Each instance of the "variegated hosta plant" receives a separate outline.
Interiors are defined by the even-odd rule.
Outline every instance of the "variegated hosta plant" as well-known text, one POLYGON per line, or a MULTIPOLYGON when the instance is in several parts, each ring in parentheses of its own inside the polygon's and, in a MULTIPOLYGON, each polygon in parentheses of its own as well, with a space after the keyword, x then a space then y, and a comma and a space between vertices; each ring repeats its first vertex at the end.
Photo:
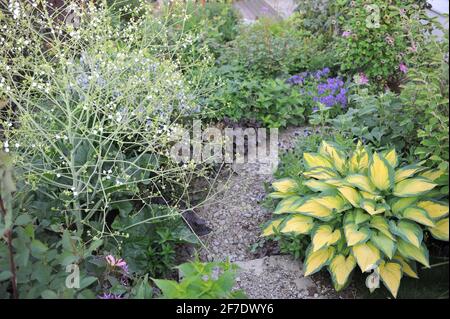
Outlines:
POLYGON ((394 149, 383 153, 372 153, 359 142, 353 153, 349 156, 335 144, 323 141, 317 153, 305 153, 303 158, 305 167, 303 186, 299 185, 296 179, 286 178, 273 182, 274 192, 269 196, 281 199, 274 212, 274 218, 264 226, 263 237, 278 233, 293 233, 309 235, 311 239, 305 258, 305 275, 310 275, 327 266, 337 291, 346 286, 353 270, 358 267, 363 272, 376 270, 381 280, 391 293, 396 297, 403 274, 417 279, 416 262, 429 268, 429 254, 424 242, 425 232, 429 232, 436 239, 448 241, 449 233, 448 202, 438 200, 439 193, 432 190, 437 186, 436 180, 445 172, 428 169, 420 164, 398 167, 398 158, 394 149), (302 189, 310 189, 306 193, 302 189))

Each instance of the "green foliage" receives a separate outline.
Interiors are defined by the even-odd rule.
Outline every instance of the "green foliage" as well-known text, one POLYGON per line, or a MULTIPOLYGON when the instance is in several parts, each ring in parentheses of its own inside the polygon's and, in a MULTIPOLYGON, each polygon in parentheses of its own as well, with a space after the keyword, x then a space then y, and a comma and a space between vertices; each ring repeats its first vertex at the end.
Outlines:
POLYGON ((402 100, 404 110, 409 116, 411 122, 415 123, 415 131, 417 131, 418 146, 415 151, 419 158, 429 160, 431 165, 435 165, 444 170, 448 170, 449 152, 449 77, 448 54, 448 34, 443 40, 430 39, 424 50, 426 53, 426 59, 409 70, 409 81, 404 85, 400 96, 402 100))
POLYGON ((235 283, 236 266, 228 262, 218 262, 202 263, 197 261, 185 263, 176 267, 179 270, 181 278, 180 282, 169 280, 152 279, 162 292, 162 298, 177 299, 212 299, 235 298, 245 298, 245 296, 240 290, 232 290, 235 283))
POLYGON ((414 117, 412 113, 406 112, 404 105, 400 97, 392 92, 381 93, 377 95, 370 94, 368 88, 358 89, 349 98, 351 106, 345 114, 338 115, 334 118, 327 118, 326 122, 330 123, 338 132, 351 139, 356 138, 370 143, 374 146, 379 149, 394 147, 399 151, 407 151, 409 146, 414 145, 416 139, 417 123, 418 119, 414 117))
POLYGON ((339 13, 338 21, 341 32, 337 35, 336 48, 340 61, 341 70, 353 74, 363 72, 372 80, 377 83, 380 89, 387 85, 397 90, 399 81, 403 75, 399 68, 400 64, 412 63, 420 52, 426 32, 431 31, 431 23, 423 24, 422 20, 427 20, 426 13, 422 5, 417 4, 415 0, 402 1, 396 0, 388 3, 384 0, 368 2, 364 0, 345 1, 337 1, 337 9, 339 13))
POLYGON ((234 120, 246 119, 255 120, 269 127, 284 127, 288 125, 298 125, 304 123, 305 117, 305 108, 301 104, 302 97, 298 89, 279 79, 264 79, 242 74, 242 77, 236 74, 229 74, 237 69, 224 67, 220 71, 224 72, 225 76, 231 75, 218 90, 214 95, 210 96, 206 103, 213 111, 212 115, 216 118, 228 117, 234 120))
POLYGON ((274 192, 269 195, 276 199, 281 199, 274 211, 274 218, 264 226, 263 236, 272 236, 280 233, 309 236, 310 244, 306 251, 305 263, 305 275, 312 274, 327 266, 337 290, 344 288, 349 281, 349 277, 356 265, 364 272, 375 269, 386 287, 396 297, 402 274, 417 277, 415 266, 416 261, 429 268, 428 253, 425 239, 428 234, 439 240, 448 241, 448 204, 445 200, 449 194, 434 188, 448 179, 444 171, 437 172, 419 164, 403 166, 394 149, 382 153, 372 152, 360 143, 349 156, 339 145, 323 141, 318 152, 304 152, 301 164, 303 168, 301 180, 298 176, 290 176, 277 180, 272 184, 274 192))

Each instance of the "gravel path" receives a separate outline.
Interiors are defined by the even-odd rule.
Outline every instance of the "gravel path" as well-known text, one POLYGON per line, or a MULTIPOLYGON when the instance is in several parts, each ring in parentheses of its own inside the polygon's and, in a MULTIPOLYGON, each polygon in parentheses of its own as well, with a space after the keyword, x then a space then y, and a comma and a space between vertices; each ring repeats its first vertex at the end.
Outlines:
MULTIPOLYGON (((325 273, 305 278, 303 274, 301 262, 295 261, 289 256, 262 256, 252 252, 251 246, 258 241, 261 232, 260 225, 271 217, 271 212, 260 206, 266 195, 264 183, 270 183, 273 179, 272 175, 261 170, 261 164, 253 163, 234 167, 234 173, 221 176, 217 190, 221 192, 211 203, 202 207, 197 213, 213 231, 201 238, 207 248, 200 251, 200 257, 204 260, 224 260, 228 258, 239 265, 242 269, 237 279, 237 288, 243 289, 250 298, 271 298, 275 299, 310 298, 350 298, 354 296, 348 290, 345 296, 336 294, 330 286, 330 282, 325 273)), ((311 131, 306 128, 290 128, 279 133, 279 153, 294 146, 297 139, 311 131)))

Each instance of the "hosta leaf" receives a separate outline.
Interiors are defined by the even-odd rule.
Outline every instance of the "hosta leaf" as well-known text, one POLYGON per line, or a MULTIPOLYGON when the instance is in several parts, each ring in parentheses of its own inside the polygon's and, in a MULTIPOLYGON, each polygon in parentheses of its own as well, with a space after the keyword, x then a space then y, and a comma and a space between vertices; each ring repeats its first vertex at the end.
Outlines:
POLYGON ((357 225, 364 223, 370 220, 371 218, 371 216, 363 211, 364 210, 359 209, 355 209, 353 215, 354 213, 354 223, 357 225))
POLYGON ((302 173, 304 176, 310 178, 314 178, 320 180, 327 180, 332 179, 339 178, 339 175, 333 170, 329 168, 325 167, 316 167, 302 173))
POLYGON ((310 179, 302 183, 310 189, 315 192, 324 192, 329 191, 335 189, 335 187, 326 183, 322 181, 311 179, 310 179))
POLYGON ((268 196, 275 199, 283 199, 289 197, 294 196, 297 194, 294 192, 289 192, 285 193, 279 192, 272 192, 271 194, 270 192, 268 196))
POLYGON ((340 149, 339 151, 338 147, 329 142, 323 141, 322 142, 319 151, 319 153, 328 157, 331 158, 332 162, 339 173, 343 174, 345 172, 346 168, 346 159, 344 154, 340 149))
POLYGON ((425 210, 417 207, 407 207, 403 212, 403 217, 407 219, 409 219, 426 226, 432 227, 435 225, 433 221, 425 210))
POLYGON ((272 183, 272 186, 276 192, 285 193, 294 192, 297 188, 298 190, 298 184, 294 179, 288 178, 283 178, 272 183))
POLYGON ((375 215, 383 213, 385 210, 385 208, 383 207, 377 207, 375 201, 366 199, 364 199, 360 201, 360 207, 370 214, 371 215, 375 215))
POLYGON ((374 267, 380 261, 381 257, 380 251, 372 244, 370 242, 366 243, 362 243, 352 247, 352 252, 355 257, 358 264, 362 272, 368 271, 374 267))
POLYGON ((448 217, 446 218, 441 220, 437 222, 436 223, 434 227, 428 229, 434 238, 444 241, 449 241, 449 219, 448 217))
POLYGON ((376 201, 380 196, 375 194, 370 193, 368 192, 361 191, 359 192, 361 196, 365 199, 368 199, 376 201))
POLYGON ((419 248, 422 242, 423 238, 423 232, 421 228, 416 224, 412 222, 404 220, 400 220, 396 225, 394 221, 390 221, 390 228, 391 232, 416 247, 419 248))
POLYGON ((394 241, 380 232, 377 234, 372 234, 370 241, 372 243, 386 255, 390 259, 392 259, 395 253, 396 249, 396 245, 394 241))
POLYGON ((369 240, 371 236, 371 232, 369 228, 367 227, 363 227, 359 228, 358 225, 354 224, 348 224, 344 226, 344 232, 348 247, 353 246, 358 244, 363 243, 369 240))
POLYGON ((373 185, 378 189, 382 191, 387 190, 393 185, 393 170, 389 163, 382 157, 376 152, 373 156, 372 160, 369 165, 368 174, 373 185))
POLYGON ((351 203, 351 205, 355 207, 359 207, 359 202, 360 204, 361 197, 357 190, 351 187, 345 186, 341 186, 343 187, 339 187, 338 190, 344 197, 347 201, 351 203))
POLYGON ((413 259, 417 261, 423 265, 429 268, 430 267, 429 262, 429 254, 427 249, 425 245, 423 243, 419 248, 401 239, 399 239, 397 243, 398 250, 401 255, 407 257, 405 258, 413 259))
POLYGON ((314 222, 312 218, 310 217, 298 214, 296 214, 287 218, 280 228, 281 228, 280 232, 285 233, 308 234, 314 226, 314 222))
POLYGON ((412 197, 421 195, 426 193, 434 188, 434 187, 438 185, 429 180, 424 178, 417 177, 413 178, 406 179, 396 184, 394 188, 393 195, 400 197, 412 197))
POLYGON ((445 174, 446 171, 442 169, 436 169, 432 170, 428 170, 418 175, 433 181, 434 181, 438 179, 440 177, 445 174))
POLYGON ((443 217, 448 216, 449 210, 449 205, 447 204, 429 200, 425 200, 427 201, 420 201, 415 205, 425 210, 431 218, 438 219, 443 217))
POLYGON ((411 166, 406 166, 399 169, 395 172, 395 176, 394 180, 396 184, 397 183, 403 180, 412 176, 418 172, 424 169, 423 167, 416 165, 409 165, 411 166))
POLYGON ((319 225, 313 232, 311 236, 312 251, 314 252, 326 246, 329 246, 335 244, 341 237, 341 233, 339 229, 337 229, 333 231, 332 227, 328 225, 319 225))
POLYGON ((395 149, 392 149, 388 151, 383 153, 383 156, 390 165, 391 167, 395 168, 398 164, 398 157, 396 152, 395 149))
POLYGON ((418 198, 416 197, 406 197, 398 199, 394 202, 391 205, 392 212, 395 214, 399 214, 406 208, 410 206, 418 200, 418 198))
POLYGON ((363 191, 371 193, 375 193, 376 189, 367 176, 360 174, 351 174, 353 175, 348 175, 345 180, 351 185, 358 188, 363 191))
POLYGON ((346 258, 344 255, 340 254, 335 256, 328 267, 330 273, 332 278, 335 289, 338 291, 344 287, 347 283, 350 275, 356 265, 356 261, 354 256, 350 255, 346 258))
POLYGON ((402 269, 403 273, 410 277, 418 279, 419 277, 416 270, 415 262, 413 261, 408 261, 404 258, 397 254, 398 255, 395 255, 393 259, 397 261, 402 265, 402 269))
POLYGON ((325 167, 329 168, 334 169, 334 166, 329 158, 320 154, 312 153, 303 153, 303 158, 307 167, 308 168, 321 167, 325 167))
POLYGON ((396 299, 402 276, 402 267, 399 263, 393 262, 382 262, 378 268, 381 280, 394 297, 395 297, 396 299))
POLYGON ((316 197, 314 200, 318 203, 328 208, 329 209, 334 209, 339 212, 348 209, 352 207, 348 205, 348 204, 344 198, 337 194, 327 194, 316 197))
POLYGON ((268 222, 266 224, 263 228, 262 235, 260 236, 269 236, 274 234, 275 233, 274 230, 278 230, 278 228, 283 221, 283 218, 279 218, 268 222))
POLYGON ((395 241, 395 238, 389 230, 389 225, 386 219, 382 216, 373 216, 371 220, 369 226, 376 229, 392 240, 395 241))
POLYGON ((325 247, 319 250, 313 252, 311 248, 307 253, 304 264, 305 268, 305 272, 304 276, 310 275, 320 270, 324 266, 328 264, 331 259, 334 255, 335 249, 331 246, 329 247, 325 247))
POLYGON ((345 180, 338 178, 332 178, 330 179, 324 180, 324 184, 325 183, 328 185, 336 187, 347 186, 349 185, 345 182, 345 180))
POLYGON ((368 168, 369 162, 369 155, 366 150, 362 145, 362 144, 359 140, 358 143, 357 147, 352 156, 350 160, 350 170, 355 173, 359 173, 363 172, 368 168))
POLYGON ((310 198, 294 210, 294 212, 305 214, 305 215, 317 218, 325 221, 331 219, 333 216, 332 210, 318 203, 314 198, 310 198))
POLYGON ((279 214, 283 213, 292 212, 295 207, 299 205, 295 205, 295 203, 302 199, 300 196, 290 196, 286 198, 285 198, 279 202, 274 212, 274 214, 279 214))

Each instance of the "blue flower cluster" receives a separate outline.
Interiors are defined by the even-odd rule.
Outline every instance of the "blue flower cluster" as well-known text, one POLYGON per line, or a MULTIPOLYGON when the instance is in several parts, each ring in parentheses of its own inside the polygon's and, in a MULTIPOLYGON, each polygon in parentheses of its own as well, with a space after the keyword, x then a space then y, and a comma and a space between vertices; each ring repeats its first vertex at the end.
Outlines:
POLYGON ((347 95, 348 91, 345 87, 345 84, 340 77, 327 77, 330 72, 330 68, 324 68, 324 69, 312 72, 304 72, 294 75, 287 80, 287 83, 294 85, 298 85, 302 87, 301 90, 302 93, 307 92, 308 95, 311 96, 313 101, 322 103, 326 108, 330 108, 336 106, 343 108, 347 107, 347 95))

